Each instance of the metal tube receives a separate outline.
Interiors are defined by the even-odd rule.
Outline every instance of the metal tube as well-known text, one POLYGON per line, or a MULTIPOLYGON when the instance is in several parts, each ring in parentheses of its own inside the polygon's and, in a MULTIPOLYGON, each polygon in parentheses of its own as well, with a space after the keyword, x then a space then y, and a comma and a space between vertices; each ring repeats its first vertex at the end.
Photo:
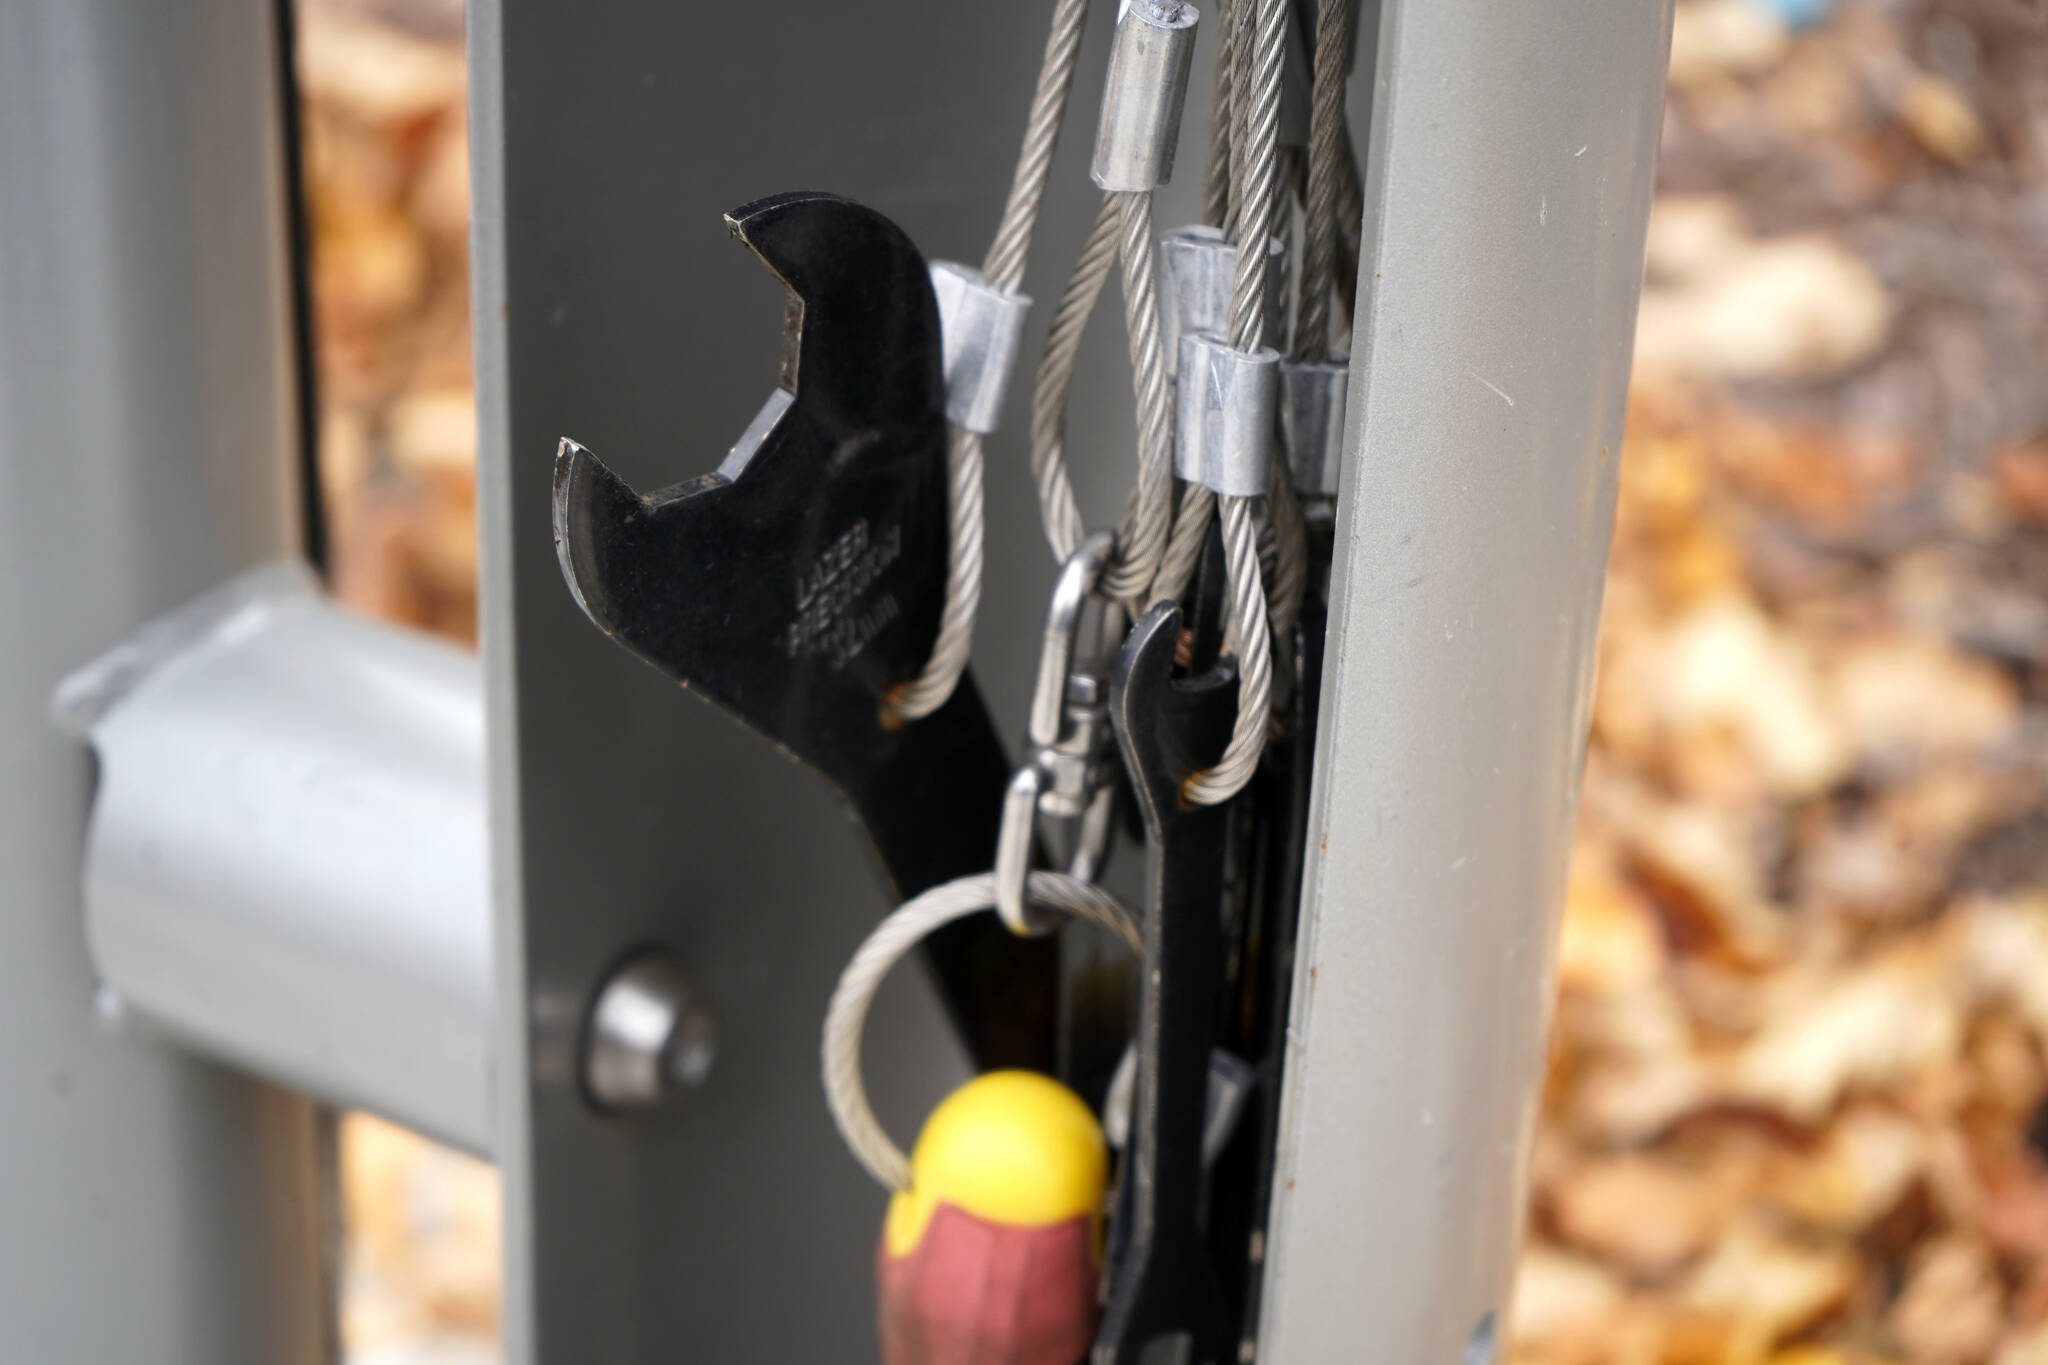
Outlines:
POLYGON ((89 826, 83 892, 87 939, 97 971, 128 1012, 211 1054, 339 1105, 366 1108, 482 1155, 489 1152, 492 1009, 481 690, 475 656, 427 635, 363 618, 329 603, 304 567, 288 561, 255 569, 150 626, 61 683, 55 706, 64 725, 92 743, 102 772, 89 826))
POLYGON ((1279 355, 1271 348, 1240 352, 1216 336, 1192 334, 1181 337, 1181 375, 1177 390, 1175 467, 1179 478, 1227 496, 1264 497, 1270 470, 1275 423, 1279 355))
POLYGON ((48 723, 47 696, 60 675, 148 619, 254 560, 291 552, 299 543, 293 384, 276 9, 261 0, 79 0, 0 4, 0 463, 6 477, 0 519, 0 739, 0 1139, 0 1359, 58 1365, 148 1360, 163 1365, 310 1365, 333 1354, 321 1125, 309 1103, 187 1054, 111 1031, 93 1015, 94 983, 79 910, 81 842, 93 767, 87 751, 48 723))
POLYGON ((1489 1361, 1490 1326, 1507 1305, 1551 989, 1550 968, 1587 723, 1593 652, 1662 100, 1672 6, 1577 0, 1537 8, 1465 0, 1386 0, 1380 31, 1346 459, 1339 499, 1328 643, 1258 1360, 1489 1361))
POLYGON ((1091 171, 1095 184, 1107 191, 1149 191, 1170 181, 1193 51, 1198 16, 1196 7, 1173 0, 1126 0, 1118 20, 1103 97, 1091 171))
MULTIPOLYGON (((1178 375, 1181 336, 1189 334, 1227 335, 1229 315, 1235 282, 1237 251, 1217 227, 1192 224, 1160 234, 1161 276, 1160 305, 1161 337, 1170 377, 1178 375)), ((1266 293, 1266 329, 1268 337, 1279 337, 1284 321, 1284 289, 1272 288, 1266 293)), ((1276 237, 1269 239, 1269 266, 1276 280, 1284 273, 1285 242, 1276 237)))
POLYGON ((1188 225, 1161 234, 1159 245, 1161 264, 1160 316, 1162 344, 1170 376, 1178 376, 1180 337, 1193 334, 1221 335, 1227 328, 1230 297, 1234 284, 1236 249, 1219 228, 1208 225, 1188 225))

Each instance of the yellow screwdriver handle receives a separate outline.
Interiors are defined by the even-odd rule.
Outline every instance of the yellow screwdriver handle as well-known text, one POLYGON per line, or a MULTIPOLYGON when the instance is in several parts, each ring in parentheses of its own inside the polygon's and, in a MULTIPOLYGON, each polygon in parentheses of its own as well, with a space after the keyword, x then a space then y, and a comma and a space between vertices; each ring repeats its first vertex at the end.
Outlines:
POLYGON ((974 1078, 947 1097, 930 1115, 911 1154, 911 1186, 891 1198, 877 1254, 878 1318, 884 1365, 1073 1365, 1086 1354, 1095 1330, 1107 1153, 1100 1125, 1080 1097, 1049 1077, 1022 1071, 1000 1071, 974 1078))

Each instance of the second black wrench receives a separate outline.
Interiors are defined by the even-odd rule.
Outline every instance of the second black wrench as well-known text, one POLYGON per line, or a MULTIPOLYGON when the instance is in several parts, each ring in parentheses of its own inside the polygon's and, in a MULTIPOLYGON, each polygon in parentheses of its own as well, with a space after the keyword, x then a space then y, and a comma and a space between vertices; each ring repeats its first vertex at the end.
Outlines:
POLYGON ((1117 1232, 1122 1251, 1113 1270, 1091 1365, 1207 1365, 1222 1360, 1229 1332, 1201 1226, 1203 1139, 1221 967, 1220 905, 1230 805, 1194 806, 1182 796, 1185 781, 1223 751, 1235 712, 1237 689, 1233 662, 1226 658, 1192 679, 1173 676, 1181 612, 1162 604, 1142 618, 1124 645, 1112 694, 1112 720, 1148 838, 1143 964, 1140 981, 1136 1079, 1124 1181, 1128 1227, 1117 1232))

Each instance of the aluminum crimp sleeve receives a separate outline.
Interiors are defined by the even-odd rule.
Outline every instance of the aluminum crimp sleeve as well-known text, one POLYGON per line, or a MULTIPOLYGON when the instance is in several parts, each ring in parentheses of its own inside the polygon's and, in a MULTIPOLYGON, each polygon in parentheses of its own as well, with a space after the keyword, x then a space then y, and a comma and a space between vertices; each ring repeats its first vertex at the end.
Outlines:
MULTIPOLYGON (((1235 281, 1237 250, 1215 226, 1191 225, 1164 232, 1159 240, 1161 266, 1160 321, 1168 375, 1175 378, 1178 373, 1180 336, 1191 334, 1227 335, 1235 281)), ((1277 340, 1284 322, 1284 240, 1269 238, 1269 287, 1265 293, 1267 338, 1277 340)))
POLYGON ((1268 347, 1248 352, 1235 350, 1217 336, 1190 334, 1180 339, 1180 378, 1177 389, 1176 472, 1186 481, 1201 484, 1220 494, 1243 497, 1263 496, 1267 490, 1275 431, 1279 366, 1279 353, 1268 347))
POLYGON ((1150 191, 1170 179, 1192 58, 1198 14, 1194 6, 1172 0, 1126 0, 1120 10, 1108 68, 1091 170, 1093 181, 1105 191, 1150 191))
POLYGON ((988 435, 998 429, 1004 402, 1022 345, 1023 332, 1031 300, 1022 294, 1002 291, 988 284, 979 270, 955 262, 932 261, 929 268, 941 325, 945 407, 948 420, 967 430, 988 435))
POLYGON ((1339 356, 1327 361, 1283 360, 1280 367, 1280 413, 1283 445, 1295 488, 1308 497, 1335 498, 1343 459, 1345 415, 1349 376, 1348 358, 1339 356))

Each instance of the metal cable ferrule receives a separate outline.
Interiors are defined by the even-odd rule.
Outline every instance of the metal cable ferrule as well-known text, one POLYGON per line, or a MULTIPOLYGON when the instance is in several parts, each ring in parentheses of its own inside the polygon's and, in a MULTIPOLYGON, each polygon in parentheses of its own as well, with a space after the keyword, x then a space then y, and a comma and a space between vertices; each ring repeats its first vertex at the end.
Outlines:
POLYGON ((929 267, 941 327, 946 416, 962 429, 984 435, 996 432, 1021 349, 1025 326, 1032 300, 1028 296, 990 284, 981 271, 961 263, 934 260, 929 267))
POLYGON ((1194 6, 1169 0, 1127 0, 1120 11, 1107 74, 1091 170, 1095 183, 1105 191, 1148 192, 1170 180, 1194 46, 1198 12, 1194 6))

